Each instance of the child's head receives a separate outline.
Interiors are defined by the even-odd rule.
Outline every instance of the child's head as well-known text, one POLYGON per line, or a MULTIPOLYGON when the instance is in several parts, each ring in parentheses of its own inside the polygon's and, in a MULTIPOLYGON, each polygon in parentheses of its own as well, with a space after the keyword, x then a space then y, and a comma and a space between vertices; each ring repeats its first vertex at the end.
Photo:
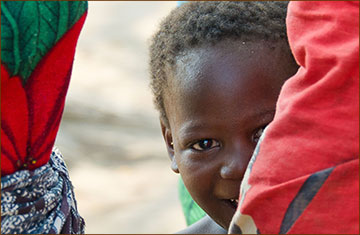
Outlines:
POLYGON ((160 119, 162 130, 174 171, 180 173, 188 190, 196 202, 218 223, 227 229, 237 206, 240 184, 248 162, 264 127, 273 119, 276 103, 282 84, 297 71, 297 66, 292 56, 287 42, 285 22, 287 2, 189 2, 172 11, 168 17, 161 23, 159 31, 154 35, 150 49, 151 86, 155 97, 155 104, 160 113, 160 119))

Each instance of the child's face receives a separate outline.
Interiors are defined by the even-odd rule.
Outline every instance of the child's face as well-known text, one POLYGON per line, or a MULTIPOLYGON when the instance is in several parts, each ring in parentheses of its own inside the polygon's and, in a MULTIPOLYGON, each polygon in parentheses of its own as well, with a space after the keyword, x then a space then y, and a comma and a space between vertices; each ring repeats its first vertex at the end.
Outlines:
POLYGON ((240 185, 249 160, 264 127, 272 121, 275 111, 276 102, 283 82, 297 71, 297 67, 291 56, 286 56, 281 52, 280 48, 270 49, 262 42, 244 44, 238 41, 225 41, 214 46, 209 46, 191 50, 177 60, 177 68, 175 72, 170 74, 170 81, 168 91, 165 95, 165 107, 170 126, 168 127, 161 123, 164 136, 172 163, 172 168, 175 172, 180 173, 187 188, 194 199, 217 223, 227 229, 237 206, 240 185))

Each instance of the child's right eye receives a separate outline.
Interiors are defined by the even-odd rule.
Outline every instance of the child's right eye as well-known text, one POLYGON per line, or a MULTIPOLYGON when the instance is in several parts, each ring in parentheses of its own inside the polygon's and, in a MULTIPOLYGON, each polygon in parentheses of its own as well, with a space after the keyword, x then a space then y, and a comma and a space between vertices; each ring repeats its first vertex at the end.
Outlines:
POLYGON ((198 151, 204 151, 217 147, 221 146, 220 145, 218 141, 211 139, 202 139, 195 143, 196 144, 191 145, 191 148, 198 151))

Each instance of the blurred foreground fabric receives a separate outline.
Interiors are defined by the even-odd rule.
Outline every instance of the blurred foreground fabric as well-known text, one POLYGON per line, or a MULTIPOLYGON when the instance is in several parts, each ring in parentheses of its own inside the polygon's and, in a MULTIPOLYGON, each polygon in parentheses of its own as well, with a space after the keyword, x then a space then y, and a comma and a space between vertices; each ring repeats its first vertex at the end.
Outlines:
POLYGON ((1 218, 1 233, 6 234, 12 233, 21 234, 25 233, 40 234, 48 233, 53 234, 65 233, 66 234, 75 234, 84 233, 84 221, 77 211, 77 207, 72 186, 69 177, 66 165, 59 150, 54 148, 49 162, 33 171, 23 170, 3 177, 1 183, 1 218))
POLYGON ((230 233, 244 233, 281 234, 285 233, 308 234, 359 234, 359 2, 319 2, 298 1, 289 3, 287 27, 290 46, 297 62, 300 66, 299 71, 285 83, 281 91, 274 120, 266 129, 254 153, 242 182, 238 209, 231 224, 230 233))
POLYGON ((2 216, 1 227, 2 233, 83 233, 84 225, 82 218, 78 215, 71 185, 65 164, 60 170, 57 166, 61 163, 53 159, 49 162, 51 156, 61 156, 52 151, 62 115, 66 96, 71 74, 76 44, 87 14, 87 2, 81 1, 74 2, 60 1, 51 2, 41 1, 1 1, 1 8, 1 177, 1 212, 2 216))

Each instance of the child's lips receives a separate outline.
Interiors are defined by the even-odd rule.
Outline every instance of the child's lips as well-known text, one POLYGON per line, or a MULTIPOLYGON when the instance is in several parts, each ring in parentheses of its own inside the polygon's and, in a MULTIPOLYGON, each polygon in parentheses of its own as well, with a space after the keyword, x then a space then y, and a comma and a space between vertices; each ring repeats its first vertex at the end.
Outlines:
POLYGON ((229 199, 231 204, 235 206, 235 210, 238 206, 238 199, 229 199))
POLYGON ((239 204, 238 203, 238 199, 228 199, 233 203, 239 204))
POLYGON ((238 206, 238 199, 223 199, 224 202, 231 207, 236 210, 238 206))

